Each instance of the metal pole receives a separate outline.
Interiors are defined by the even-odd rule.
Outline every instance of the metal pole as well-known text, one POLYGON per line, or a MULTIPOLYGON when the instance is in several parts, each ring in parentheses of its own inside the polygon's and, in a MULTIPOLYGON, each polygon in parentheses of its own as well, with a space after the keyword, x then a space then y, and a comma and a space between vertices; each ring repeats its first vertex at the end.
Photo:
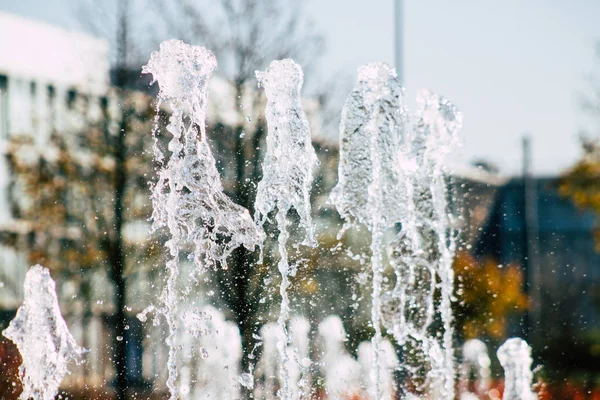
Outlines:
POLYGON ((527 335, 530 342, 533 342, 539 329, 539 316, 541 304, 540 291, 540 275, 538 257, 538 242, 539 238, 537 200, 537 187, 535 179, 532 177, 531 166, 531 142, 528 136, 524 134, 523 141, 523 165, 524 209, 524 253, 523 255, 526 284, 526 292, 529 297, 531 308, 528 312, 526 323, 527 335))
POLYGON ((403 13, 404 5, 404 0, 395 0, 395 66, 397 75, 400 83, 405 84, 404 80, 403 59, 403 47, 404 25, 403 23, 404 19, 403 13))

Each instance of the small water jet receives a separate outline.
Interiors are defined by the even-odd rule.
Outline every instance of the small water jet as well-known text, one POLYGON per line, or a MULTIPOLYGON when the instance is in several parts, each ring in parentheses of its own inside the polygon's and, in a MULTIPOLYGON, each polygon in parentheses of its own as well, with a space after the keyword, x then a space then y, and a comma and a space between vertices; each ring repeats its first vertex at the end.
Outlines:
POLYGON ((361 367, 361 383, 365 393, 365 397, 371 400, 386 399, 393 399, 396 392, 396 385, 394 379, 394 374, 399 366, 399 361, 392 343, 388 339, 383 339, 381 343, 381 348, 379 360, 379 383, 380 393, 378 398, 376 382, 377 377, 375 373, 376 370, 373 359, 373 346, 372 342, 362 342, 358 348, 358 360, 361 367))
POLYGON ((320 372, 325 384, 325 389, 328 396, 333 399, 339 399, 350 396, 361 392, 361 364, 351 356, 345 348, 346 334, 342 321, 338 315, 330 315, 322 320, 319 324, 318 329, 318 340, 320 344, 320 350, 322 354, 319 361, 320 372))
POLYGON ((51 400, 55 398, 58 393, 59 386, 68 371, 68 366, 70 362, 80 363, 86 350, 79 346, 71 334, 61 314, 56 293, 55 283, 51 277, 48 269, 36 264, 26 274, 24 286, 25 298, 15 317, 2 334, 16 345, 22 357, 22 363, 19 369, 19 376, 24 388, 19 399, 51 400))
POLYGON ((532 391, 531 387, 533 379, 531 349, 527 343, 522 339, 518 338, 510 338, 497 351, 498 358, 504 370, 505 382, 503 400, 538 400, 537 395, 532 391))
POLYGON ((276 390, 280 385, 279 362, 280 360, 277 345, 279 335, 277 331, 279 328, 277 324, 273 323, 264 324, 260 331, 260 337, 262 341, 262 353, 257 368, 257 373, 261 383, 257 388, 257 397, 271 400, 276 398, 276 390))
POLYGON ((239 367, 242 355, 241 340, 240 333, 237 325, 230 321, 226 321, 222 313, 210 305, 202 308, 204 322, 203 326, 206 331, 198 337, 200 355, 194 354, 198 362, 196 367, 197 373, 195 381, 196 385, 193 394, 193 399, 240 399, 240 384, 239 380, 240 374, 239 367))
POLYGON ((309 125, 302 107, 300 92, 303 82, 303 75, 301 67, 290 59, 273 61, 265 72, 255 72, 260 86, 264 87, 267 99, 265 114, 268 128, 267 141, 267 149, 263 165, 263 177, 259 183, 255 202, 256 218, 260 226, 265 224, 270 213, 276 211, 275 220, 279 231, 278 240, 280 261, 277 266, 282 278, 280 285, 281 305, 278 321, 280 338, 277 345, 281 358, 281 380, 280 397, 285 400, 292 399, 292 394, 290 388, 287 350, 292 340, 289 330, 289 300, 287 291, 289 286, 289 277, 296 275, 295 267, 289 266, 287 244, 290 234, 288 228, 288 212, 293 208, 299 216, 299 225, 305 232, 303 244, 309 246, 316 246, 313 222, 311 217, 310 192, 317 159, 312 143, 309 125))
POLYGON ((463 344, 462 351, 461 378, 460 382, 461 396, 461 400, 469 390, 469 383, 471 374, 473 374, 475 382, 473 395, 486 395, 491 383, 491 363, 485 343, 477 339, 470 339, 463 344))
POLYGON ((295 399, 310 399, 311 393, 311 383, 312 377, 311 373, 310 344, 309 338, 310 328, 310 322, 305 318, 301 316, 294 316, 291 320, 289 325, 291 340, 290 345, 291 353, 290 355, 291 361, 295 367, 296 374, 292 376, 290 381, 294 384, 293 391, 295 399))
MULTIPOLYGON (((284 368, 287 373, 289 398, 295 400, 310 399, 311 381, 310 369, 311 363, 309 356, 309 336, 310 324, 305 318, 296 316, 291 319, 289 325, 289 333, 291 340, 285 349, 287 366, 284 368)), ((279 323, 267 323, 261 329, 262 353, 257 370, 260 383, 254 393, 256 398, 268 400, 283 396, 280 389, 284 386, 281 363, 283 362, 279 348, 283 334, 282 327, 279 323)))

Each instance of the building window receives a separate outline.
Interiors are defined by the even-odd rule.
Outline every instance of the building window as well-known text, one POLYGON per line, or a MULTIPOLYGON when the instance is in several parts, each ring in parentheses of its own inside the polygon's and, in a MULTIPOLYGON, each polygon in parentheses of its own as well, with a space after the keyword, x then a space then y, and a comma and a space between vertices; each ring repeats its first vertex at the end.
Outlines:
POLYGON ((55 94, 55 90, 54 86, 50 85, 49 84, 47 88, 48 94, 48 99, 50 103, 52 103, 54 102, 55 94))
POLYGON ((38 109, 37 98, 37 85, 35 81, 31 81, 30 84, 30 104, 31 108, 30 112, 32 132, 34 134, 38 134, 38 118, 37 113, 38 109))
POLYGON ((101 111, 104 113, 102 114, 107 114, 108 112, 108 98, 106 97, 101 97, 100 99, 100 103, 101 111))
POLYGON ((72 110, 74 107, 77 97, 77 92, 73 89, 72 89, 67 92, 67 106, 69 110, 72 110))
POLYGON ((8 80, 6 76, 0 75, 0 138, 7 138, 8 136, 9 125, 8 116, 9 109, 8 104, 8 80))
POLYGON ((56 94, 54 86, 48 84, 47 89, 47 97, 48 121, 51 133, 53 132, 55 127, 55 100, 56 94))

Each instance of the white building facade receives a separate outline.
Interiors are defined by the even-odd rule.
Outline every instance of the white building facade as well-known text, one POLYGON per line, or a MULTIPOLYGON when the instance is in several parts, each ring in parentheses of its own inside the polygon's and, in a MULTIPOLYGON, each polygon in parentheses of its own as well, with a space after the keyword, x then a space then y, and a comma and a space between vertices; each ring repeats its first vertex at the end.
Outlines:
MULTIPOLYGON (((101 100, 109 90, 109 46, 106 41, 85 34, 68 31, 54 26, 5 13, 0 13, 0 91, 0 228, 4 231, 18 231, 19 223, 12 218, 8 200, 10 179, 5 157, 8 141, 17 135, 29 135, 37 144, 43 147, 54 130, 61 131, 71 127, 76 128, 75 116, 82 110, 74 110, 78 99, 85 98, 91 112, 99 112, 101 100)), ((26 270, 23 257, 19 257, 13 249, 2 246, 0 253, 0 281, 4 289, 0 291, 0 307, 13 307, 19 303, 22 295, 20 291, 26 270)))
MULTIPOLYGON (((11 179, 5 157, 10 140, 18 136, 29 136, 42 150, 53 132, 72 132, 87 121, 102 116, 102 107, 108 107, 107 97, 110 89, 109 62, 109 45, 107 41, 83 33, 70 31, 51 25, 0 12, 0 230, 5 233, 15 233, 16 240, 26 240, 27 229, 21 221, 15 220, 11 214, 9 198, 9 186, 11 179)), ((87 346, 94 348, 87 361, 86 371, 78 370, 69 379, 82 380, 86 376, 87 383, 97 381, 101 383, 104 377, 112 373, 108 355, 100 348, 106 348, 110 339, 105 324, 100 317, 91 317, 88 328, 81 325, 81 317, 76 315, 78 307, 75 299, 61 306, 71 329, 78 342, 84 342, 84 329, 89 332, 85 340, 87 346)), ((25 254, 10 246, 0 244, 0 309, 6 316, 19 307, 23 299, 23 281, 29 266, 25 254)), ((69 286, 57 281, 58 292, 69 292, 69 286)))
MULTIPOLYGON (((68 135, 76 133, 91 122, 100 120, 106 111, 115 118, 120 111, 115 90, 110 86, 110 50, 108 41, 82 33, 66 30, 55 26, 0 12, 0 235, 12 234, 17 240, 26 241, 31 228, 11 214, 9 198, 12 180, 6 159, 8 147, 11 139, 21 136, 31 138, 37 149, 43 151, 53 133, 68 135)), ((84 302, 76 282, 62 279, 54 272, 62 312, 73 335, 79 344, 90 350, 83 365, 72 367, 73 374, 67 376, 63 383, 73 388, 80 387, 106 389, 114 379, 114 368, 110 356, 112 345, 111 316, 114 312, 112 286, 108 280, 106 271, 98 269, 91 272, 92 292, 90 302, 91 315, 84 316, 84 302)), ((155 285, 142 273, 131 277, 128 289, 137 304, 128 308, 131 336, 128 340, 128 366, 131 384, 150 383, 158 390, 165 388, 167 351, 161 327, 143 326, 134 315, 155 299, 155 285)), ((16 249, 26 249, 26 245, 5 245, 0 239, 0 332, 23 301, 23 284, 26 273, 30 266, 25 253, 16 249)), ((126 224, 124 233, 126 241, 146 240, 147 224, 126 224)))

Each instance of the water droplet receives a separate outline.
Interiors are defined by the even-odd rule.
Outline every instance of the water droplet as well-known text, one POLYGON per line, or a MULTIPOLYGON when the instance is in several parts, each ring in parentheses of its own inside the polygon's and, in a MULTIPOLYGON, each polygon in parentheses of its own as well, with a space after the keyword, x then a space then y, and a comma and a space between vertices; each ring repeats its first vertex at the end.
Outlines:
POLYGON ((254 385, 253 377, 251 374, 247 373, 242 373, 238 378, 238 382, 243 386, 249 389, 253 389, 254 385))
POLYGON ((207 359, 209 356, 208 352, 205 347, 204 349, 203 347, 201 348, 200 349, 200 354, 202 359, 207 359))

